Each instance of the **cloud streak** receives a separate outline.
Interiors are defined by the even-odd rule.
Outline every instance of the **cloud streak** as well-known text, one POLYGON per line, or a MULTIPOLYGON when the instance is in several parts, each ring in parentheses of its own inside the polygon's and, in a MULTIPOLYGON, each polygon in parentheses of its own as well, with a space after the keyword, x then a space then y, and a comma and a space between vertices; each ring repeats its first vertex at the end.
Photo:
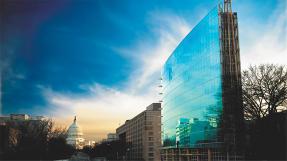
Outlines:
POLYGON ((157 39, 152 39, 149 37, 141 37, 132 47, 124 48, 113 48, 120 54, 130 58, 135 62, 135 67, 128 80, 124 85, 124 88, 112 88, 96 83, 88 85, 80 85, 88 91, 87 95, 74 97, 72 94, 59 93, 49 88, 45 87, 39 86, 42 90, 44 96, 49 103, 49 107, 50 115, 55 118, 56 121, 66 125, 72 122, 72 116, 77 114, 79 123, 81 124, 85 134, 88 139, 99 139, 105 137, 106 133, 110 132, 114 132, 119 123, 124 123, 125 119, 130 119, 145 109, 149 104, 159 101, 158 88, 161 69, 165 61, 172 52, 184 37, 187 35, 191 28, 189 24, 183 19, 176 15, 169 13, 152 13, 148 16, 150 21, 148 23, 153 35, 157 39))
POLYGON ((240 34, 241 38, 241 57, 242 69, 246 69, 250 64, 255 65, 265 63, 270 63, 283 65, 287 65, 287 37, 286 39, 287 31, 287 25, 286 27, 287 22, 286 13, 287 15, 286 4, 282 2, 283 4, 278 7, 269 18, 267 22, 263 24, 259 23, 254 23, 251 25, 243 24, 238 28, 243 27, 240 34))
POLYGON ((141 109, 145 107, 148 102, 152 102, 153 100, 150 93, 146 93, 142 95, 135 95, 103 86, 99 84, 95 84, 89 87, 90 91, 88 96, 79 97, 75 97, 50 91, 46 88, 46 97, 48 98, 51 105, 48 111, 53 111, 50 115, 56 117, 56 121, 57 120, 67 126, 71 121, 73 115, 77 115, 79 122, 84 130, 84 132, 88 138, 94 138, 103 137, 103 132, 107 132, 106 133, 115 131, 115 127, 122 123, 127 119, 132 117, 141 112, 141 109), (95 134, 97 136, 92 136, 95 134))

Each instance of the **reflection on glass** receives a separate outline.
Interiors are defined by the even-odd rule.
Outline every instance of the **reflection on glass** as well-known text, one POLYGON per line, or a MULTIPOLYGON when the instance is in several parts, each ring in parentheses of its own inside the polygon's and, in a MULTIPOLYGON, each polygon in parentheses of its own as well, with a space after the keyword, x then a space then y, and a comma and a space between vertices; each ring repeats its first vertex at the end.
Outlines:
POLYGON ((218 139, 219 121, 222 109, 222 98, 220 54, 218 14, 217 8, 214 8, 207 16, 203 18, 199 24, 190 32, 174 51, 165 64, 162 72, 163 84, 163 118, 162 122, 163 126, 163 146, 195 147, 201 144, 211 143, 216 141, 218 139))

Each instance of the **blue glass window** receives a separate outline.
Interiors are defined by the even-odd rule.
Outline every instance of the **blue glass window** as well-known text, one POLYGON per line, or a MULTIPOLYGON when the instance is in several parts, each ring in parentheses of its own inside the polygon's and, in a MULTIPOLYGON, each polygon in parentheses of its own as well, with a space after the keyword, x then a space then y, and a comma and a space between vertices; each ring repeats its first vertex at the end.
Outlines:
POLYGON ((219 120, 222 112, 222 97, 221 74, 219 34, 219 21, 217 8, 216 7, 207 14, 183 40, 168 59, 165 64, 162 72, 163 84, 163 117, 162 121, 163 137, 163 146, 168 147, 168 146, 193 147, 211 142, 215 142, 218 137, 219 120))

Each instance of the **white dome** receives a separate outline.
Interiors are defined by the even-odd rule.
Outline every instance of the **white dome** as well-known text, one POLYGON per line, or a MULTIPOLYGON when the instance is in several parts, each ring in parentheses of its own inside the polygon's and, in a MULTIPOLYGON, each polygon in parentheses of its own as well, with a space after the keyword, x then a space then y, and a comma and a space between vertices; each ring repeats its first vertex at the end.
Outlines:
POLYGON ((83 135, 82 131, 80 127, 76 122, 75 120, 70 126, 68 130, 68 135, 75 136, 75 135, 78 136, 82 136, 83 135))
POLYGON ((75 148, 80 149, 82 148, 84 144, 84 140, 82 131, 80 127, 77 123, 76 118, 76 117, 75 115, 74 121, 70 126, 67 132, 68 136, 66 140, 67 140, 67 143, 75 147, 75 148))

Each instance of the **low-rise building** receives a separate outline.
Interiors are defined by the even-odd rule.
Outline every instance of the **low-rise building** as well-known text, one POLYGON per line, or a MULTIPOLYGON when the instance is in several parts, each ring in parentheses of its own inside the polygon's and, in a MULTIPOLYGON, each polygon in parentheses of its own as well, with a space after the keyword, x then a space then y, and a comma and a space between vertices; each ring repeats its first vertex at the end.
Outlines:
POLYGON ((107 136, 107 140, 108 142, 117 140, 118 138, 116 133, 108 133, 107 136))
POLYGON ((26 114, 11 114, 9 115, 4 115, 0 116, 0 124, 7 123, 7 122, 20 121, 35 121, 44 120, 47 118, 43 116, 34 116, 26 114))
POLYGON ((118 137, 116 133, 108 133, 106 138, 102 139, 99 143, 111 142, 114 141, 118 140, 118 137))
POLYGON ((85 146, 94 147, 96 143, 96 141, 92 140, 86 140, 85 142, 85 146))
POLYGON ((130 120, 127 120, 123 125, 116 129, 116 133, 121 141, 125 142, 126 146, 126 155, 123 157, 127 160, 140 161, 144 160, 145 161, 157 161, 161 160, 160 158, 161 136, 161 103, 153 103, 147 107, 145 111, 142 112, 130 120))

